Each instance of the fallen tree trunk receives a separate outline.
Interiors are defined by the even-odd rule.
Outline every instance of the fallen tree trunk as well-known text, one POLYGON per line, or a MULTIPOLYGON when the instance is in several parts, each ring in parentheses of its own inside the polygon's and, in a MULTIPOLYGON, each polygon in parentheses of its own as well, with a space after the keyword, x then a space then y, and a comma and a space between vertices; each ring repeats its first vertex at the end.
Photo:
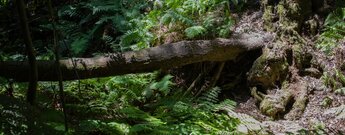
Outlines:
MULTIPOLYGON (((132 51, 121 53, 110 54, 91 58, 77 58, 60 60, 60 65, 62 72, 63 80, 71 80, 82 79, 120 75, 131 73, 140 73, 152 71, 159 69, 166 69, 204 61, 219 61, 234 60, 240 54, 244 52, 261 48, 272 39, 272 35, 268 34, 245 34, 243 35, 236 35, 229 39, 202 40, 186 41, 177 42, 177 43, 166 44, 138 51, 132 51)), ((11 78, 17 81, 22 82, 29 80, 29 64, 25 61, 2 61, 0 64, 0 77, 11 78)), ((56 68, 54 68, 54 60, 49 61, 37 61, 38 73, 38 81, 57 81, 58 79, 56 68)))

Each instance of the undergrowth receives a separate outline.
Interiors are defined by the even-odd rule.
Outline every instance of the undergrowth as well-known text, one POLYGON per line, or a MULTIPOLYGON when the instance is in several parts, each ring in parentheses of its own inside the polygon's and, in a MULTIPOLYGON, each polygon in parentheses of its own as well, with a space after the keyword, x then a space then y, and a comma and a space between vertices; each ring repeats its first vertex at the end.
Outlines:
MULTIPOLYGON (((155 82, 156 77, 155 73, 147 73, 149 74, 130 75, 98 79, 90 79, 65 83, 66 108, 70 130, 68 134, 146 134, 234 134, 237 126, 240 122, 239 119, 230 117, 226 113, 222 113, 221 109, 225 107, 233 109, 236 104, 232 101, 228 100, 222 101, 217 100, 220 89, 216 87, 208 91, 198 98, 194 99, 192 95, 183 97, 181 96, 183 92, 171 82, 172 76, 168 75, 155 82)), ((20 95, 25 93, 25 84, 14 84, 16 98, 12 98, 5 96, 6 88, 2 87, 1 91, 1 96, 9 100, 1 100, 1 115, 7 118, 1 117, 1 131, 7 134, 27 134, 28 127, 45 128, 38 130, 33 133, 46 133, 41 130, 48 130, 49 134, 61 134, 64 130, 62 113, 58 98, 57 87, 56 83, 41 83, 38 95, 38 104, 39 108, 33 108, 29 106, 20 99, 20 95), (9 105, 7 101, 11 101, 16 106, 24 106, 15 109, 9 105), (25 108, 34 110, 29 113, 24 112, 25 108), (29 117, 37 124, 28 123, 29 117), (13 124, 9 121, 17 119, 13 124)))
MULTIPOLYGON (((119 0, 99 0, 93 1, 79 2, 75 4, 67 5, 60 8, 58 12, 59 22, 58 28, 64 38, 65 44, 69 44, 74 55, 89 55, 88 52, 92 52, 96 50, 101 52, 136 50, 166 43, 175 42, 185 39, 196 39, 222 37, 228 37, 231 33, 230 29, 234 23, 230 15, 230 4, 228 0, 201 0, 197 1, 193 0, 131 0, 127 1, 119 0)), ((52 30, 51 24, 43 24, 39 27, 43 30, 52 30)), ((231 2, 237 4, 238 2, 231 2)))

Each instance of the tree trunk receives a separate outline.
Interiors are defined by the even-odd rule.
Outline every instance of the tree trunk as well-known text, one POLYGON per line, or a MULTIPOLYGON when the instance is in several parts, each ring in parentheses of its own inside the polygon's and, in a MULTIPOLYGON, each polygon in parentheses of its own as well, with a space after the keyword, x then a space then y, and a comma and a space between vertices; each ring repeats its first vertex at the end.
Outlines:
MULTIPOLYGON (((248 75, 248 81, 252 88, 250 89, 261 91, 276 90, 276 93, 272 95, 268 94, 263 97, 256 98, 262 100, 260 106, 260 110, 265 114, 275 118, 281 114, 289 114, 284 117, 290 119, 298 118, 298 116, 302 114, 305 107, 307 93, 309 92, 309 88, 305 85, 306 80, 302 77, 301 72, 308 68, 318 69, 318 67, 312 67, 311 61, 313 58, 311 49, 302 35, 313 36, 317 31, 320 26, 318 18, 323 15, 324 9, 327 4, 327 0, 262 0, 261 2, 264 12, 263 16, 264 24, 264 28, 268 31, 276 32, 278 39, 273 43, 273 47, 264 49, 263 54, 255 61, 253 66, 248 75), (290 103, 294 106, 291 108, 286 108, 290 103)), ((260 95, 255 92, 257 91, 252 91, 252 95, 260 95)))
POLYGON ((30 32, 26 15, 26 11, 25 4, 23 0, 16 0, 17 7, 18 9, 20 24, 23 32, 23 36, 26 47, 26 49, 28 57, 29 65, 26 67, 28 68, 23 71, 26 72, 27 72, 26 76, 29 77, 29 84, 27 92, 27 100, 30 104, 34 104, 35 96, 36 91, 37 87, 38 76, 37 71, 37 67, 35 55, 30 32))
MULTIPOLYGON (((60 66, 62 73, 63 80, 70 80, 103 77, 133 73, 138 73, 147 72, 159 69, 168 69, 189 64, 206 61, 219 61, 234 60, 240 54, 250 50, 261 49, 269 40, 270 42, 273 36, 269 34, 245 34, 241 35, 235 35, 230 39, 201 40, 191 41, 183 41, 175 43, 162 45, 138 51, 133 51, 89 58, 79 58, 60 60, 60 66), (74 73, 78 73, 78 76, 74 73)), ((28 81, 30 72, 27 72, 29 65, 27 62, 9 61, 0 62, 0 76, 7 78, 11 78, 17 81, 28 81)), ((37 61, 38 71, 38 80, 43 81, 57 81, 58 77, 56 76, 57 68, 54 68, 54 61, 37 61)))

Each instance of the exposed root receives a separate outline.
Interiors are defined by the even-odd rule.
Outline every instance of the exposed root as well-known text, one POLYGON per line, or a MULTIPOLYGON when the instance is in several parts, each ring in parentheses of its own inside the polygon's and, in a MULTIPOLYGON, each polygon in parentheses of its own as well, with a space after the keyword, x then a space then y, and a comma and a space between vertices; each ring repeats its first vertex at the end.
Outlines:
POLYGON ((217 70, 212 79, 212 83, 211 81, 210 87, 214 87, 219 79, 220 76, 225 64, 225 62, 221 62, 217 70))
POLYGON ((192 83, 188 88, 184 94, 182 95, 184 96, 189 93, 190 93, 193 88, 195 88, 195 84, 200 81, 203 75, 203 73, 200 73, 198 76, 192 83))
POLYGON ((264 96, 264 94, 258 91, 257 92, 257 87, 253 87, 249 90, 251 90, 251 94, 256 100, 261 102, 263 100, 264 96))
POLYGON ((200 95, 202 91, 210 89, 216 86, 217 81, 218 81, 222 71, 226 62, 224 61, 225 62, 221 62, 218 67, 216 72, 213 76, 211 81, 210 84, 203 89, 200 89, 196 95, 196 97, 200 95))
POLYGON ((289 104, 293 97, 293 96, 290 91, 284 90, 277 90, 275 94, 273 95, 266 95, 260 104, 260 109, 262 113, 269 116, 273 118, 277 118, 279 114, 280 114, 284 113, 286 109, 285 109, 288 104, 289 104))
POLYGON ((295 120, 300 118, 300 117, 303 113, 304 109, 305 109, 308 97, 308 85, 305 81, 301 80, 300 82, 290 85, 291 86, 287 89, 290 91, 294 91, 297 93, 293 93, 294 95, 295 102, 293 104, 292 108, 289 113, 284 116, 285 119, 291 120, 295 120))

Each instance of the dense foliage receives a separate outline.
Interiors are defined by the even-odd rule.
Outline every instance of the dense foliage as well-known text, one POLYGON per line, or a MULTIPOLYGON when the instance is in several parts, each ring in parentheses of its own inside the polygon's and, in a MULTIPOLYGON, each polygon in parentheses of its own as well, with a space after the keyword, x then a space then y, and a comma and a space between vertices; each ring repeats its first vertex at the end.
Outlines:
POLYGON ((345 39, 345 21, 344 23, 345 17, 345 8, 339 8, 329 14, 325 21, 325 25, 324 32, 321 34, 319 39, 318 40, 319 43, 317 47, 329 54, 334 51, 332 50, 338 45, 339 41, 344 41, 345 39))
MULTIPOLYGON (((174 42, 184 39, 195 39, 221 37, 229 36, 231 27, 234 23, 230 15, 229 0, 202 0, 198 1, 190 0, 183 1, 179 0, 125 0, 88 0, 73 2, 69 1, 53 2, 56 12, 55 16, 50 16, 46 1, 32 1, 28 3, 29 19, 36 51, 39 59, 49 60, 54 58, 53 49, 53 40, 57 39, 61 50, 60 54, 64 57, 87 56, 93 56, 102 53, 136 50, 166 43, 174 42), (57 30, 57 36, 53 35, 53 30, 57 30), (52 22, 52 18, 56 18, 56 22, 52 22)), ((129 75, 124 76, 68 82, 64 82, 66 108, 69 130, 68 134, 233 134, 240 121, 227 115, 221 108, 233 109, 235 103, 229 100, 219 101, 218 96, 220 89, 216 87, 197 97, 174 85, 172 81, 172 76, 168 75, 156 81, 157 73, 129 75)), ((32 107, 23 101, 27 85, 26 83, 13 83, 9 80, 1 80, 0 92, 1 98, 0 106, 1 122, 0 134, 25 134, 29 133, 42 134, 60 134, 64 132, 64 125, 62 108, 58 94, 58 88, 57 83, 39 83, 37 107, 32 107)), ((16 4, 12 1, 1 1, 0 14, 2 22, 5 26, 0 28, 1 43, 0 60, 25 60, 24 50, 20 49, 22 45, 22 41, 18 34, 21 30, 13 28, 18 22, 12 15, 17 16, 14 11, 16 4)))
MULTIPOLYGON (((215 88, 209 91, 202 96, 195 99, 189 96, 182 97, 182 91, 178 89, 171 81, 172 76, 168 75, 163 78, 158 82, 154 81, 155 74, 151 74, 129 75, 109 78, 85 80, 79 82, 75 81, 66 83, 65 87, 68 117, 70 122, 70 133, 85 134, 215 134, 222 133, 229 134, 234 133, 239 120, 228 116, 227 114, 218 112, 223 108, 233 108, 235 104, 233 101, 227 100, 220 102, 218 100, 219 88, 215 88)), ((7 100, 1 100, 1 115, 7 117, 2 117, 2 130, 4 133, 21 134, 25 134, 28 127, 33 126, 39 129, 34 133, 54 133, 58 134, 64 131, 63 124, 63 117, 60 111, 61 107, 57 98, 57 91, 55 83, 40 83, 39 107, 43 109, 32 108, 22 101, 15 99, 11 99, 5 96, 6 90, 3 86, 1 92, 2 99, 9 99, 7 100), (28 121, 28 117, 32 117, 37 124, 33 125, 28 121), (31 114, 26 113, 25 109, 33 110, 31 114), (35 119, 34 115, 41 116, 35 119), (4 123, 12 123, 10 126, 4 123), (16 105, 11 107, 10 103, 16 105)), ((15 89, 22 90, 21 88, 26 86, 23 84, 14 84, 15 89)), ((13 93, 16 97, 21 98, 23 90, 13 93)))
MULTIPOLYGON (((156 1, 148 0, 96 0, 92 0, 66 4, 59 4, 55 5, 57 12, 54 18, 58 18, 56 28, 59 34, 57 38, 62 49, 63 56, 68 57, 69 55, 80 56, 88 56, 97 55, 97 53, 103 53, 141 49, 165 43, 173 42, 188 38, 190 39, 201 38, 228 37, 230 33, 230 29, 234 22, 230 15, 230 4, 228 0, 201 0, 196 2, 193 0, 182 1, 178 0, 154 0, 156 1)), ((30 8, 30 18, 32 18, 31 26, 35 45, 39 53, 43 59, 51 58, 52 42, 53 37, 52 32, 54 28, 50 19, 46 6, 47 2, 36 1, 29 4, 30 8), (40 13, 46 16, 40 16, 40 13)), ((4 22, 9 27, 4 27, 0 30, 3 44, 17 44, 20 40, 9 38, 10 37, 20 35, 14 35, 20 29, 13 29, 13 23, 17 23, 11 15, 14 3, 5 4, 1 9, 3 15, 1 15, 4 22)), ((8 55, 8 52, 14 52, 13 47, 5 46, 0 46, 3 50, 2 55, 8 55)), ((15 59, 23 59, 16 53, 9 55, 15 59)), ((8 56, 2 59, 8 59, 8 56)))
MULTIPOLYGON (((5 134, 119 134, 160 134, 238 134, 238 128, 249 122, 254 128, 259 122, 247 115, 233 112, 236 103, 228 99, 220 100, 221 88, 214 87, 198 92, 192 92, 185 87, 174 84, 177 78, 171 75, 163 75, 156 73, 133 74, 121 76, 64 82, 64 89, 66 108, 62 106, 56 82, 39 82, 37 105, 31 107, 24 99, 28 83, 18 83, 0 77, 0 135, 5 134), (65 133, 63 109, 66 111, 69 130, 65 133)), ((219 37, 230 37, 235 20, 232 13, 240 11, 248 0, 61 0, 52 0, 54 12, 51 16, 48 6, 48 1, 42 0, 27 0, 29 25, 38 60, 54 60, 53 45, 55 39, 60 49, 59 53, 63 58, 84 57, 90 57, 107 53, 137 50, 182 40, 211 39, 219 37), (52 31, 57 31, 56 36, 52 31)), ((14 1, 8 0, 0 0, 0 62, 10 60, 27 60, 21 35, 21 29, 17 28, 19 23, 14 1)), ((323 30, 318 37, 316 47, 329 54, 335 53, 338 43, 345 40, 345 7, 337 7, 325 20, 323 30)), ((345 94, 345 77, 341 70, 335 68, 335 74, 330 75, 325 72, 322 77, 325 85, 331 87, 336 93, 345 94)))

